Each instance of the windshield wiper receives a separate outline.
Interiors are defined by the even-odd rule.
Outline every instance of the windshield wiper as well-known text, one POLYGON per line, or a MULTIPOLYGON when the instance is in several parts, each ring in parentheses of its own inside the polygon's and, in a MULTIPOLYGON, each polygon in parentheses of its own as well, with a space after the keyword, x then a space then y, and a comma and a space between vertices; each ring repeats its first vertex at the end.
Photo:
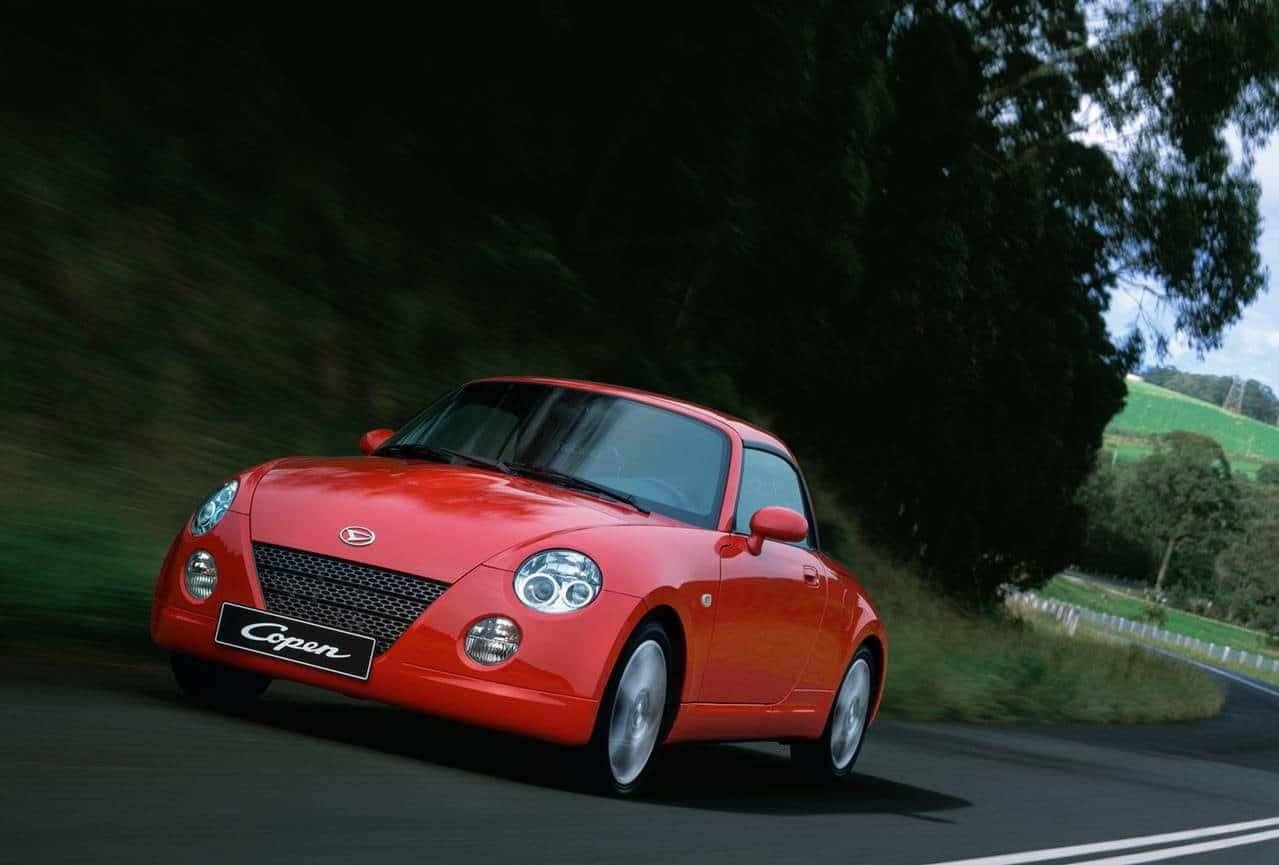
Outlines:
POLYGON ((381 456, 393 456, 424 459, 456 465, 468 465, 487 469, 505 474, 513 474, 511 468, 501 461, 490 460, 461 452, 421 443, 398 443, 378 449, 375 454, 381 456))
POLYGON ((422 443, 398 443, 379 448, 374 455, 423 459, 457 465, 461 464, 483 468, 505 474, 519 474, 568 488, 591 493, 627 504, 642 514, 648 515, 650 511, 641 506, 632 495, 558 470, 521 463, 506 463, 499 460, 491 460, 449 449, 422 443))
POLYGON ((585 492, 589 492, 627 504, 642 514, 648 515, 650 511, 639 505, 634 496, 558 470, 521 463, 502 464, 510 471, 550 483, 585 492))

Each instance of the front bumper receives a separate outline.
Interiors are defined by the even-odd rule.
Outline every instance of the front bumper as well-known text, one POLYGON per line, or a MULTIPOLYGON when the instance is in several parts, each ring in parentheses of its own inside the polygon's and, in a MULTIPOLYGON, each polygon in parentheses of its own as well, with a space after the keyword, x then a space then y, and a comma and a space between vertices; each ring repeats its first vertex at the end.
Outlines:
POLYGON ((514 597, 511 573, 481 565, 450 586, 387 651, 374 659, 367 682, 215 644, 213 640, 220 604, 225 601, 265 609, 250 551, 249 517, 232 511, 211 533, 193 540, 185 528, 171 548, 159 576, 151 618, 151 637, 162 647, 252 671, 475 724, 565 744, 584 744, 591 736, 606 679, 624 639, 644 612, 640 600, 604 590, 590 606, 577 613, 553 616, 528 610, 514 597), (515 619, 522 631, 521 647, 510 660, 490 668, 479 665, 464 654, 462 641, 473 622, 496 614, 515 619), (219 580, 212 597, 196 602, 182 588, 181 567, 196 548, 210 551, 218 562, 219 580))

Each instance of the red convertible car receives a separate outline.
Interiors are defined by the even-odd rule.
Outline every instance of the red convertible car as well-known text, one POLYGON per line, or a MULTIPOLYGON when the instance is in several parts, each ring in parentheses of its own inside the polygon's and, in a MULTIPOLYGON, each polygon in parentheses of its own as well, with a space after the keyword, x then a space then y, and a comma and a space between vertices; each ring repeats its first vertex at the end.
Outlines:
POLYGON ((175 539, 159 574, 151 620, 154 642, 172 651, 173 672, 184 691, 218 706, 252 701, 277 677, 559 743, 581 746, 586 776, 605 790, 625 794, 638 788, 658 743, 691 740, 778 740, 790 743, 795 764, 827 780, 848 777, 879 703, 886 669, 886 640, 881 620, 854 575, 822 553, 807 487, 792 455, 776 437, 739 420, 686 402, 619 387, 562 380, 513 378, 476 381, 447 394, 397 431, 379 429, 362 436, 360 457, 278 459, 242 472, 212 492, 175 539))

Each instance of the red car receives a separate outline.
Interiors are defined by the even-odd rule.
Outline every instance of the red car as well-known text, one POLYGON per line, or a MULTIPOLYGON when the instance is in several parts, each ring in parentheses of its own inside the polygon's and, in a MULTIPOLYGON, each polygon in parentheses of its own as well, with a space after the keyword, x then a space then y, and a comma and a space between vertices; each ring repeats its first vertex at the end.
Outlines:
POLYGON ((826 779, 847 777, 882 694, 886 659, 885 629, 862 587, 846 569, 822 553, 807 488, 793 456, 777 438, 740 420, 685 402, 624 388, 563 380, 513 378, 476 381, 450 392, 397 431, 377 429, 362 436, 359 457, 278 459, 244 471, 215 490, 173 541, 158 578, 151 621, 154 642, 172 651, 174 676, 185 691, 212 704, 229 705, 254 699, 277 677, 559 743, 581 746, 588 777, 614 793, 630 793, 642 782, 657 743, 691 740, 782 740, 790 743, 794 762, 826 779))

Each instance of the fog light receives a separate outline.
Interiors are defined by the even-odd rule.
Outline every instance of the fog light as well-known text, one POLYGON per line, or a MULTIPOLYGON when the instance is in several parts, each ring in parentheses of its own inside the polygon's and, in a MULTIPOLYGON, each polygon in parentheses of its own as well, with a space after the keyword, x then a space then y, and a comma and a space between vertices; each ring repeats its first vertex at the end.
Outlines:
POLYGON ((204 550, 196 550, 187 561, 183 571, 184 583, 187 591, 194 599, 201 601, 208 598, 213 592, 216 586, 218 574, 215 561, 212 554, 204 550))
POLYGON ((506 617, 491 617, 482 620, 473 625, 465 638, 464 647, 467 655, 473 660, 482 665, 494 665, 511 658, 520 645, 521 633, 516 623, 506 617))

